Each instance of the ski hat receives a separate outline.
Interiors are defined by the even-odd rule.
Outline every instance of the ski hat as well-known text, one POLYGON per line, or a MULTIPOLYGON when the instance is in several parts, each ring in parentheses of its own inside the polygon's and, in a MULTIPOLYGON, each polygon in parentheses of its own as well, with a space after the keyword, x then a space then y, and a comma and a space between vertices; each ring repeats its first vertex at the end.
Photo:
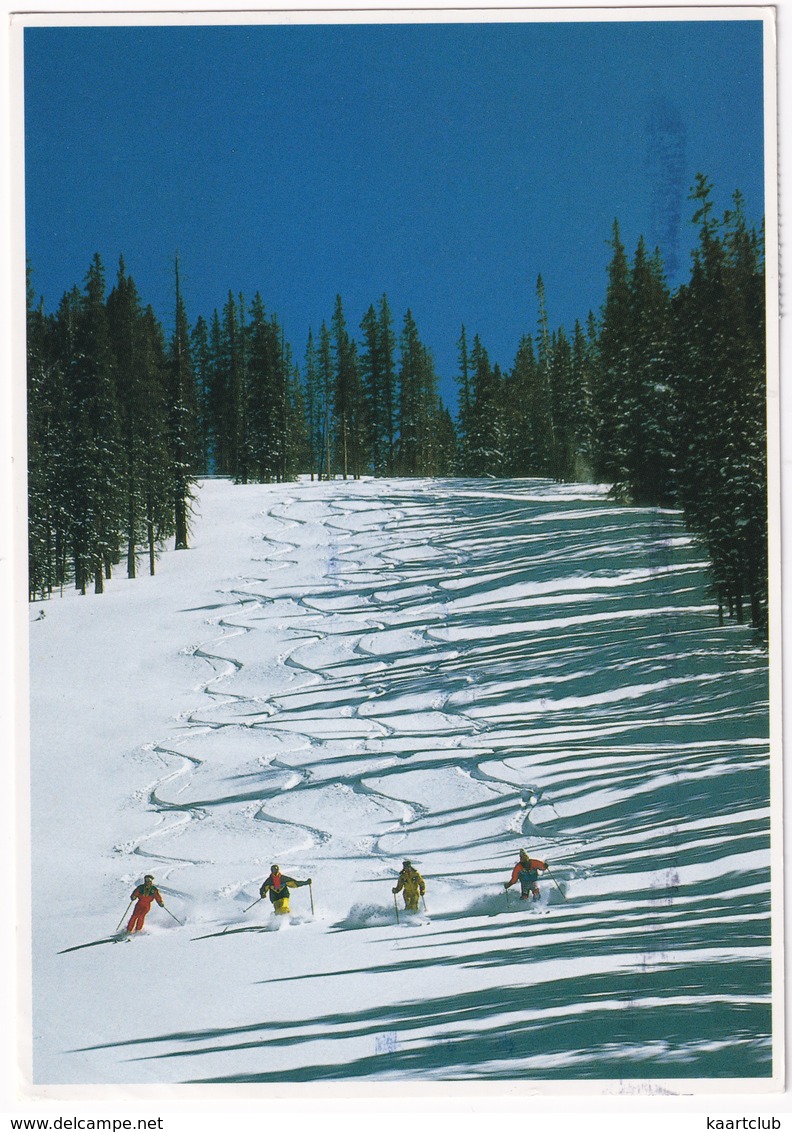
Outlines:
POLYGON ((276 864, 272 864, 271 867, 271 872, 273 873, 277 873, 281 870, 279 870, 279 866, 276 864))
POLYGON ((525 849, 520 849, 519 854, 521 860, 527 861, 530 859, 528 854, 525 849))
POLYGON ((412 867, 412 863, 410 859, 407 859, 403 860, 403 867, 412 867))
POLYGON ((154 877, 150 874, 146 874, 144 877, 144 881, 154 881, 154 877))

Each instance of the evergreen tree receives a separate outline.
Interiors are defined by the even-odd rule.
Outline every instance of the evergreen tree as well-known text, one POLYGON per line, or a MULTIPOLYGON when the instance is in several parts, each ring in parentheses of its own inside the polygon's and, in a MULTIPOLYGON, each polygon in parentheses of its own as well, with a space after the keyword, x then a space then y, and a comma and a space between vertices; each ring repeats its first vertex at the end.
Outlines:
POLYGON ((577 464, 578 436, 580 425, 580 391, 576 385, 572 349, 564 330, 562 327, 552 336, 549 363, 551 402, 551 419, 556 423, 553 430, 549 472, 556 481, 568 481, 573 480, 577 464))
POLYGON ((334 445, 335 423, 334 388, 335 378, 330 333, 324 321, 320 331, 318 358, 319 378, 321 397, 323 462, 324 468, 324 477, 329 481, 333 474, 332 454, 334 445))
POLYGON ((67 374, 71 440, 68 478, 71 540, 76 587, 84 594, 91 578, 97 593, 103 592, 105 578, 110 577, 113 564, 117 561, 123 523, 122 512, 124 500, 119 409, 116 394, 113 356, 105 302, 105 276, 100 257, 95 255, 88 272, 77 312, 67 374))
POLYGON ((359 357, 360 380, 366 405, 366 426, 365 447, 367 454, 367 462, 375 476, 383 475, 387 466, 387 449, 381 413, 383 380, 381 351, 379 337, 379 323, 374 306, 370 305, 361 322, 363 342, 359 357))
POLYGON ((123 257, 119 265, 117 282, 107 301, 107 316, 114 356, 121 439, 125 520, 124 526, 128 577, 136 577, 138 544, 148 542, 150 573, 154 572, 154 542, 168 531, 165 506, 168 463, 164 360, 161 330, 150 308, 144 313, 133 279, 126 274, 123 257))
POLYGON ((224 472, 239 482, 244 482, 246 478, 245 428, 246 424, 244 357, 244 312, 239 312, 234 294, 229 290, 220 326, 218 370, 220 378, 218 385, 222 392, 222 401, 219 405, 218 431, 222 434, 222 448, 224 456, 224 472))
POLYGON ((366 430, 365 409, 361 387, 356 346, 347 331, 341 296, 337 295, 332 322, 332 336, 335 359, 335 380, 334 399, 337 429, 336 439, 337 449, 336 456, 345 480, 351 473, 357 480, 361 473, 366 430))
POLYGON ((596 367, 596 328, 593 313, 589 312, 587 334, 576 320, 572 347, 572 360, 573 380, 576 390, 577 417, 576 422, 576 461, 573 478, 578 481, 586 482, 591 480, 593 475, 593 425, 592 392, 593 377, 596 367))
POLYGON ((171 343, 168 370, 168 410, 171 496, 173 509, 175 541, 175 550, 188 549, 189 517, 194 472, 198 461, 197 446, 195 379, 191 360, 189 326, 180 287, 178 258, 175 267, 176 300, 175 311, 175 327, 171 343))
POLYGON ((675 408, 672 391, 671 303, 659 251, 649 259, 642 237, 636 251, 631 272, 630 289, 632 314, 630 328, 630 368, 625 387, 626 402, 623 419, 624 436, 620 447, 624 453, 625 485, 632 499, 641 504, 669 505, 674 499, 674 466, 673 439, 675 408))
POLYGON ((138 336, 138 352, 149 400, 140 425, 144 458, 138 477, 145 511, 145 540, 147 545, 149 572, 153 577, 155 571, 157 546, 175 534, 175 520, 171 489, 171 454, 168 446, 169 428, 168 399, 168 369, 167 348, 164 332, 151 307, 147 306, 142 313, 138 336))
POLYGON ((630 365, 629 351, 631 318, 630 276, 628 259, 620 237, 618 222, 614 221, 612 241, 613 256, 608 268, 608 286, 601 321, 592 395, 594 414, 594 444, 595 474, 600 479, 611 483, 624 482, 626 475, 627 455, 624 447, 629 441, 629 432, 624 410, 628 398, 627 387, 630 365))
POLYGON ((421 345, 417 327, 409 309, 405 314, 400 343, 399 386, 399 437, 398 472, 402 475, 417 475, 420 461, 419 438, 421 345))
POLYGON ((199 316, 193 329, 191 337, 191 349, 194 366, 196 385, 197 417, 199 452, 199 469, 202 474, 212 474, 214 470, 214 443, 211 401, 213 378, 213 364, 210 343, 209 327, 203 316, 199 316))
POLYGON ((549 328, 546 306, 546 293, 541 274, 537 280, 536 289, 538 312, 537 356, 536 365, 537 381, 535 393, 536 397, 534 411, 536 419, 537 463, 545 475, 554 475, 556 460, 556 422, 554 416, 554 409, 552 363, 552 344, 549 328))
POLYGON ((449 477, 455 475, 458 464, 458 444, 456 431, 451 413, 438 399, 437 410, 434 420, 434 434, 432 448, 434 455, 432 474, 436 476, 449 477))
POLYGON ((281 327, 278 322, 277 317, 273 315, 271 319, 271 327, 275 350, 275 431, 274 436, 275 446, 276 478, 278 482, 285 482, 292 477, 294 469, 293 459, 295 438, 293 361, 281 327))
POLYGON ((547 435, 542 430, 545 417, 544 400, 540 383, 533 339, 528 335, 524 335, 520 342, 512 369, 505 379, 504 398, 506 409, 504 421, 504 444, 507 474, 518 477, 547 474, 547 435))
POLYGON ((63 367, 56 352, 53 320, 44 314, 42 304, 35 306, 28 270, 27 303, 27 390, 28 500, 28 577, 30 599, 48 596, 68 579, 67 552, 70 536, 67 488, 67 474, 70 445, 68 402, 63 367))
POLYGON ((269 482, 279 480, 282 458, 282 439, 280 433, 284 426, 282 418, 282 398, 278 330, 266 313, 261 295, 257 292, 250 308, 246 337, 248 344, 247 386, 245 392, 248 443, 249 447, 249 474, 254 480, 269 482))
POLYGON ((396 381, 395 356, 395 339, 387 296, 383 294, 377 311, 373 305, 369 307, 361 323, 363 344, 359 360, 359 372, 365 407, 364 421, 366 461, 375 476, 392 475, 394 470, 396 439, 395 389, 396 381))
POLYGON ((379 302, 378 317, 378 344, 380 363, 380 379, 378 405, 378 432, 384 451, 383 472, 389 476, 394 474, 396 462, 396 441, 397 423, 396 396, 397 376, 395 355, 396 351, 396 338, 393 328, 392 317, 386 294, 383 294, 379 302))
POLYGON ((470 373, 471 400, 466 438, 467 456, 469 475, 503 475, 505 461, 503 419, 503 379, 498 366, 492 367, 486 350, 476 334, 469 359, 470 373))
POLYGON ((215 473, 219 475, 230 475, 233 464, 232 453, 232 437, 229 422, 230 388, 229 371, 224 347, 223 334, 219 314, 216 308, 213 313, 209 331, 207 406, 212 450, 212 462, 215 473))
POLYGON ((323 425, 322 397, 317 353, 312 331, 309 331, 305 354, 303 398, 308 447, 308 464, 312 481, 316 478, 321 478, 323 425))
POLYGON ((470 373, 470 360, 468 348, 466 328, 462 324, 460 336, 457 343, 459 363, 459 371, 457 378, 459 388, 457 425, 458 445, 458 467, 461 474, 466 475, 474 474, 470 449, 470 437, 473 430, 473 408, 470 373))
POLYGON ((77 415, 74 408, 75 390, 73 375, 77 335, 82 299, 80 289, 76 285, 62 297, 55 315, 51 322, 49 335, 52 384, 50 404, 61 404, 61 435, 63 439, 62 451, 53 450, 47 463, 48 475, 58 475, 59 488, 50 492, 51 505, 56 499, 60 505, 62 540, 57 552, 59 585, 71 580, 84 593, 87 583, 87 574, 77 580, 74 553, 74 450, 76 442, 77 415), (58 387, 62 392, 58 398, 58 387))
POLYGON ((313 480, 313 450, 309 427, 308 416, 305 398, 305 385, 298 366, 292 363, 290 350, 287 346, 287 351, 284 361, 290 372, 288 383, 288 442, 287 479, 294 479, 307 469, 311 469, 311 476, 313 480))

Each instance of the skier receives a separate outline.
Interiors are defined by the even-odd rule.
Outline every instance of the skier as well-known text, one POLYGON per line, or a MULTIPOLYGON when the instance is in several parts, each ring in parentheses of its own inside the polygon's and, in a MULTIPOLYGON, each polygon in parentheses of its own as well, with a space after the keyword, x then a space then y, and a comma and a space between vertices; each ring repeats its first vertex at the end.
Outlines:
POLYGON ((510 881, 503 884, 506 890, 519 881, 521 889, 521 900, 530 899, 532 894, 534 900, 538 899, 540 894, 537 882, 539 872, 547 870, 548 866, 546 862, 529 857, 525 850, 520 850, 519 859, 513 869, 510 881))
POLYGON ((146 916, 150 910, 152 904, 155 900, 163 908, 164 903, 160 893, 154 884, 154 877, 147 873, 142 884, 137 886, 129 899, 137 901, 126 929, 128 934, 142 930, 146 916))
POLYGON ((411 860, 404 860, 402 869, 399 875, 397 886, 391 890, 395 894, 403 890, 403 897, 405 908, 408 912, 419 912, 419 898, 424 896, 426 888, 424 879, 412 865, 411 860))
POLYGON ((301 881, 281 874, 278 864, 272 864, 270 875, 260 888, 260 895, 263 899, 268 894, 275 914, 281 915, 289 913, 289 889, 313 884, 311 878, 301 881))

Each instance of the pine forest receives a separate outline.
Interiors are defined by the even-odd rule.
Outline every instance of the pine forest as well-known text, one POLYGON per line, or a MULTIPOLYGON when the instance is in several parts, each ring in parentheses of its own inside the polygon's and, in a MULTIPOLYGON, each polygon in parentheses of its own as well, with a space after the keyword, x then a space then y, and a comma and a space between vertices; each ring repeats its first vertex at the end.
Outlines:
POLYGON ((48 314, 28 283, 29 596, 40 600, 67 585, 101 592, 114 570, 155 572, 158 551, 166 544, 188 548, 192 486, 199 476, 226 476, 239 483, 362 477, 534 477, 613 484, 613 497, 629 505, 679 509, 710 560, 713 592, 722 619, 749 620, 762 632, 767 626, 767 500, 764 234, 748 224, 739 192, 723 216, 715 215, 709 180, 699 174, 691 194, 697 236, 688 282, 670 289, 661 253, 640 239, 631 259, 614 222, 604 305, 569 327, 550 327, 543 278, 537 279, 535 323, 520 340, 511 370, 492 363, 481 337, 459 330, 456 416, 443 402, 433 357, 410 310, 399 319, 384 294, 373 301, 357 327, 350 325, 341 296, 298 356, 262 296, 228 293, 221 307, 192 323, 184 302, 177 261, 171 335, 140 295, 122 258, 111 287, 98 254, 90 264, 82 289, 75 285, 48 314))

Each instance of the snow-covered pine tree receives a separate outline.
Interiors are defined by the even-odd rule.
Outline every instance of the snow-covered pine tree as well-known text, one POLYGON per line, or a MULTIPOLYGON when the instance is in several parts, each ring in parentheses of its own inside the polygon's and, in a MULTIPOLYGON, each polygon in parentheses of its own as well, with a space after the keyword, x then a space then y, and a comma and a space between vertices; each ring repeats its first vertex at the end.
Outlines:
POLYGON ((369 307, 361 323, 363 338, 359 359, 360 380, 366 409, 365 415, 364 466, 368 466, 375 476, 389 475, 393 473, 395 444, 395 421, 394 404, 395 382, 395 339, 387 296, 382 294, 377 312, 373 304, 369 307))
POLYGON ((68 501, 67 493, 70 440, 68 406, 63 364, 57 353, 53 318, 44 314, 42 302, 35 306, 30 273, 28 269, 27 302, 27 434, 28 456, 28 582, 30 599, 47 596, 68 580, 67 551, 70 539, 68 501))
POLYGON ((470 373, 470 361, 466 329, 463 323, 457 344, 459 363, 459 371, 457 375, 458 391, 458 410, 456 427, 457 437, 457 471, 463 475, 472 475, 469 448, 469 437, 472 425, 472 399, 470 373))
POLYGON ((198 442, 199 446, 199 470, 201 474, 212 474, 214 467, 213 426, 210 401, 212 382, 212 357, 210 345, 209 327, 202 314, 197 320, 191 334, 191 350, 195 375, 196 389, 198 442))
POLYGON ((367 429, 366 420, 366 403, 362 395, 356 345, 347 330, 341 295, 337 295, 332 321, 332 335, 335 369, 334 399, 337 429, 336 434, 336 461, 345 480, 351 475, 356 479, 360 477, 364 459, 363 451, 367 429))
POLYGON ((537 350, 536 369, 537 379, 534 411, 537 445, 537 462, 543 475, 553 475, 556 445, 556 423, 554 417, 554 402, 552 384, 552 346, 546 306, 546 294, 542 275, 537 278, 536 290, 538 313, 537 335, 536 342, 537 350))
POLYGON ((280 345, 277 325, 267 315, 261 295, 257 292, 250 307, 248 324, 245 335, 247 346, 246 388, 243 395, 246 403, 247 439, 249 450, 249 476, 253 481, 270 482, 278 480, 282 459, 282 437, 278 435, 284 428, 282 405, 284 394, 281 387, 283 375, 280 371, 280 345))
POLYGON ((384 473, 389 476, 394 474, 396 462, 396 443, 397 421, 396 388, 397 383, 396 370, 396 338, 393 328, 393 320, 387 296, 384 292, 379 301, 378 314, 378 343, 380 358, 381 381, 378 414, 380 429, 385 450, 384 473))
POLYGON ((185 306, 181 293, 178 257, 175 264, 175 324, 168 362, 168 429, 170 456, 170 484, 174 521, 175 549, 188 549, 189 517, 194 473, 198 462, 197 420, 195 382, 190 349, 190 336, 185 306))
POLYGON ((171 466, 168 444, 168 369, 166 341, 162 326, 148 305, 142 313, 138 329, 138 354, 146 385, 149 391, 149 401, 140 426, 142 445, 145 456, 139 477, 144 499, 146 536, 150 575, 155 573, 157 548, 175 533, 175 520, 170 487, 171 466))
POLYGON ((306 347, 303 374, 303 400, 308 448, 308 464, 312 481, 321 477, 323 424, 322 401, 317 353, 312 330, 309 329, 306 347))
POLYGON ((318 358, 320 389, 322 401, 322 412, 323 422, 322 437, 324 478, 329 481, 334 473, 333 455, 336 427, 334 396, 335 375, 333 362, 330 332, 324 321, 320 330, 318 358))
POLYGON ((412 313, 409 309, 405 314, 400 343, 399 382, 399 410, 398 475, 438 475, 440 467, 446 467, 450 453, 439 451, 440 438, 446 436, 447 423, 441 420, 443 407, 438 394, 438 381, 431 353, 421 341, 412 313))
POLYGON ((434 469, 432 474, 445 477, 454 475, 458 464, 456 431, 451 413, 438 399, 438 406, 434 424, 434 438, 433 442, 434 462, 434 469))
POLYGON ((294 418, 294 366, 290 347, 286 342, 284 332, 275 314, 270 317, 272 336, 275 346, 275 418, 274 447, 277 482, 286 482, 292 478, 296 469, 295 459, 298 431, 294 418))
POLYGON ((576 447, 575 466, 572 479, 579 481, 586 482, 592 478, 593 450, 592 378, 596 363, 596 328, 593 313, 589 312, 588 333, 586 333, 578 320, 575 325, 572 349, 573 378, 576 390, 575 401, 577 408, 576 431, 576 447))
POLYGON ((222 314, 221 327, 219 369, 221 374, 222 400, 218 401, 219 418, 218 425, 223 437, 224 473, 231 476, 236 482, 244 482, 244 455, 243 451, 245 406, 244 349, 243 343, 244 311, 240 312, 233 292, 229 290, 222 314))
POLYGON ((569 481, 574 478, 577 454, 580 409, 573 365, 572 347, 562 326, 551 338, 549 367, 551 402, 551 418, 554 422, 550 466, 550 473, 557 481, 569 481))
POLYGON ((659 249, 649 258, 642 236, 637 246, 630 273, 631 317, 629 335, 629 368, 625 381, 626 403, 622 424, 623 434, 620 449, 624 455, 624 487, 629 496, 639 504, 668 505, 675 500, 673 434, 675 411, 672 387, 671 303, 659 249))
POLYGON ((155 541, 170 532, 166 514, 168 456, 166 427, 164 354, 162 332, 151 311, 144 312, 133 279, 127 275, 122 257, 119 263, 117 281, 107 300, 107 314, 114 357, 121 440, 123 475, 127 577, 136 577, 138 545, 148 543, 150 573, 154 572, 155 541))
POLYGON ((399 409, 398 473, 402 475, 418 475, 420 464, 420 440, 422 347, 414 319, 409 308, 405 314, 400 341, 400 357, 398 374, 399 388, 398 404, 399 409))
POLYGON ((84 594, 92 578, 96 593, 104 592, 104 579, 111 575, 112 567, 118 560, 124 522, 124 494, 120 418, 115 382, 114 361, 105 302, 105 275, 100 256, 96 254, 91 263, 77 309, 67 375, 71 442, 68 475, 70 501, 72 550, 76 587, 84 594))
POLYGON ((505 408, 504 431, 505 469, 507 475, 519 477, 545 474, 547 469, 542 454, 545 450, 546 438, 540 435, 542 415, 540 408, 543 401, 540 395, 537 365, 533 338, 526 333, 521 338, 512 368, 505 378, 504 398, 505 408))
POLYGON ((365 442, 366 462, 376 476, 384 475, 387 464, 387 450, 381 413, 383 380, 381 352, 379 338, 379 323, 374 305, 370 305, 361 322, 362 342, 359 354, 359 367, 361 386, 366 405, 366 429, 365 442))
POLYGON ((504 380, 499 366, 492 367, 486 348, 482 344, 479 336, 475 334, 469 360, 471 398, 468 428, 466 439, 469 475, 502 475, 505 461, 503 415, 503 392, 504 380))
POLYGON ((208 385, 206 398, 211 448, 211 459, 214 472, 219 475, 230 475, 231 450, 227 417, 227 408, 229 401, 229 378, 225 352, 223 331, 218 310, 214 309, 209 328, 208 385))
POLYGON ((284 368, 287 374, 287 400, 288 404, 287 429, 286 478, 292 480, 298 475, 313 467, 311 444, 308 428, 308 420, 304 393, 305 387, 299 367, 292 359, 291 347, 285 343, 284 368))
POLYGON ((235 370, 235 380, 234 397, 236 405, 234 413, 237 460, 236 481, 247 484, 253 477, 251 470, 251 443, 249 413, 251 408, 250 401, 250 386, 248 370, 248 336, 245 315, 245 301, 243 293, 237 295, 238 326, 237 363, 235 370))
POLYGON ((629 381, 631 363, 630 354, 631 301, 628 259, 620 235, 618 222, 614 221, 611 245, 613 254, 608 270, 608 285, 601 319, 592 396, 594 416, 594 443, 595 475, 606 483, 624 483, 626 472, 626 448, 630 441, 629 422, 632 417, 629 381))

